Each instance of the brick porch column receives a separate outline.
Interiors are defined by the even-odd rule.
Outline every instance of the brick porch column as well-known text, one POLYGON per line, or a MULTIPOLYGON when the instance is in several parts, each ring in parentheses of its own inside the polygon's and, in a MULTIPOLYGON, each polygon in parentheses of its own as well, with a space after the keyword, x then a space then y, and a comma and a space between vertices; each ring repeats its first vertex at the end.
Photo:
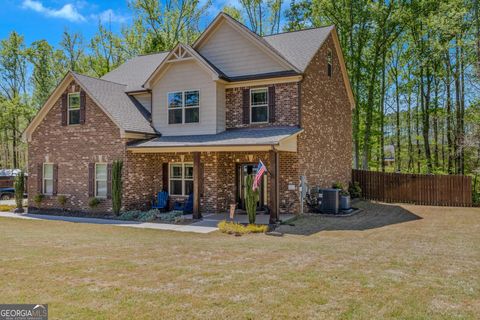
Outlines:
POLYGON ((269 160, 270 168, 268 168, 269 172, 270 185, 269 200, 269 207, 270 211, 269 224, 275 224, 278 219, 278 170, 278 154, 276 150, 270 150, 269 153, 269 160))
POLYGON ((193 218, 196 219, 200 219, 201 217, 200 206, 200 182, 201 184, 200 177, 200 152, 194 152, 193 155, 193 176, 194 180, 193 185, 193 218))

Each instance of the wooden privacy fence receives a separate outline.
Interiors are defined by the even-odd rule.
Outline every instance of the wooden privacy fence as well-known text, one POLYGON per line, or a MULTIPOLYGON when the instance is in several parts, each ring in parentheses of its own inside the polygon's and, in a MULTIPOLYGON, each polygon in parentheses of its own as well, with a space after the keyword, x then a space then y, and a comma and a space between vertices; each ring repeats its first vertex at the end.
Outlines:
POLYGON ((417 174, 387 173, 354 169, 352 172, 352 180, 358 182, 362 190, 362 195, 364 198, 387 202, 412 203, 423 205, 454 206, 472 206, 472 178, 468 176, 452 175, 435 175, 417 174))

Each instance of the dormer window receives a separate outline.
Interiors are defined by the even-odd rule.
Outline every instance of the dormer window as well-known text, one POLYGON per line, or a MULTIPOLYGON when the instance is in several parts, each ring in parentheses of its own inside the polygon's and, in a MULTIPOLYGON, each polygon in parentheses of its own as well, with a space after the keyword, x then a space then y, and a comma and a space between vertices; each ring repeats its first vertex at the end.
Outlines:
POLYGON ((189 90, 187 91, 182 91, 172 92, 168 93, 168 123, 171 124, 194 123, 199 123, 199 102, 200 102, 198 90, 189 90))
POLYGON ((80 124, 80 94, 81 93, 78 92, 74 93, 69 93, 68 96, 68 124, 71 125, 80 124))
POLYGON ((332 51, 329 49, 327 53, 327 71, 328 77, 332 77, 333 71, 333 63, 332 65, 333 60, 332 51))

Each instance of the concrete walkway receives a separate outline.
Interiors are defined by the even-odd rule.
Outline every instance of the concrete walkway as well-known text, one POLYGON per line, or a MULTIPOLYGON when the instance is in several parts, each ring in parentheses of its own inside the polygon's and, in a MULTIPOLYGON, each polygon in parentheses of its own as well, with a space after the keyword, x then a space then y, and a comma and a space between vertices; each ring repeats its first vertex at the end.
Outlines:
POLYGON ((180 225, 160 223, 141 222, 133 221, 128 221, 108 219, 90 218, 60 216, 33 214, 17 214, 10 212, 0 212, 0 217, 36 220, 48 220, 78 223, 100 224, 124 227, 128 227, 163 230, 199 233, 210 233, 219 229, 215 226, 208 226, 196 225, 196 223, 189 225, 180 225))

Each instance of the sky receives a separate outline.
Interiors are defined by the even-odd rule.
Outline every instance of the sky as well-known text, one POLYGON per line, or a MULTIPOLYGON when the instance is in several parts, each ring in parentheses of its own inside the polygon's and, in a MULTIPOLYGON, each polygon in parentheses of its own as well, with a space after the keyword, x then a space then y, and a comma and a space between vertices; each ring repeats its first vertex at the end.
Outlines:
MULTIPOLYGON (((65 27, 72 32, 80 31, 85 39, 89 39, 95 34, 99 20, 112 22, 111 27, 113 31, 120 31, 122 24, 130 23, 132 14, 126 0, 0 0, 2 7, 0 11, 0 39, 4 39, 14 30, 24 36, 27 45, 37 40, 44 39, 53 45, 58 45, 65 27)), ((202 24, 206 25, 219 11, 226 4, 235 4, 236 0, 214 0, 202 24)))

